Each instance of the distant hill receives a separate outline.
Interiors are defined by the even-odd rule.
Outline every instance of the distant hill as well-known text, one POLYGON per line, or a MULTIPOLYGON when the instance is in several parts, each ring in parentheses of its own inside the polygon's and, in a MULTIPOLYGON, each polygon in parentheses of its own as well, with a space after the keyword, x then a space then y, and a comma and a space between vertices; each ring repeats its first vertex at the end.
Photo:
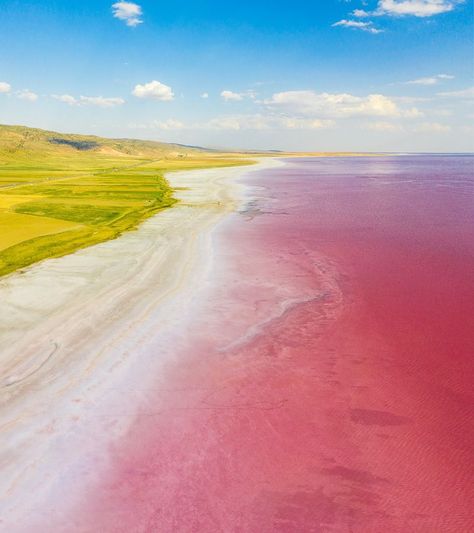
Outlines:
POLYGON ((66 167, 77 166, 83 160, 85 164, 93 159, 96 167, 103 161, 104 166, 108 166, 111 159, 118 160, 125 159, 154 160, 162 158, 178 159, 193 155, 217 152, 214 150, 175 144, 129 139, 110 139, 89 135, 67 134, 22 126, 0 125, 0 165, 4 164, 27 161, 30 165, 34 162, 50 164, 53 160, 56 166, 63 161, 66 167))
POLYGON ((0 126, 0 276, 4 275, 46 258, 64 255, 81 248, 111 239, 137 227, 143 220, 176 203, 172 190, 164 176, 168 171, 250 164, 247 154, 228 153, 174 144, 126 139, 109 139, 87 135, 65 134, 19 126, 0 126))

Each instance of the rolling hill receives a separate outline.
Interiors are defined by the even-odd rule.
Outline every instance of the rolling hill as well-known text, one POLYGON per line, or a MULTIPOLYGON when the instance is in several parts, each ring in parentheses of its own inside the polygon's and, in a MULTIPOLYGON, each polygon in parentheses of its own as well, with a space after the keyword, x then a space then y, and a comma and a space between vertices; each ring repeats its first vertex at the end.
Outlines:
POLYGON ((4 275, 43 259, 67 254, 83 247, 117 237, 124 232, 135 228, 142 221, 176 202, 172 191, 164 177, 165 171, 246 164, 245 154, 227 153, 174 144, 128 139, 109 139, 87 135, 65 134, 19 126, 0 126, 0 275, 4 275))

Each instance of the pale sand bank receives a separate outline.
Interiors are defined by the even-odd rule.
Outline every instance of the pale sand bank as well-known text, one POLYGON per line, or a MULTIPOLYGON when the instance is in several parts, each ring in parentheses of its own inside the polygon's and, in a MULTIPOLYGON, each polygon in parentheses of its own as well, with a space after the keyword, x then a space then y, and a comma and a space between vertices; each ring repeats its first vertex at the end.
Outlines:
POLYGON ((120 405, 120 382, 138 386, 148 374, 159 370, 153 346, 165 342, 179 342, 179 333, 184 331, 189 304, 212 262, 212 230, 229 213, 241 208, 245 200, 245 188, 235 180, 246 173, 283 164, 278 160, 266 159, 253 166, 171 173, 168 177, 181 203, 147 221, 136 231, 65 257, 45 261, 0 280, 0 424, 2 435, 0 447, 0 502, 2 527, 8 526, 10 531, 22 531, 25 526, 24 518, 40 519, 42 502, 61 495, 60 513, 75 502, 74 489, 85 480, 91 481, 100 471, 100 463, 91 471, 84 471, 85 458, 125 432, 133 416, 133 405, 120 405), (113 424, 109 424, 111 411, 116 413, 113 424))

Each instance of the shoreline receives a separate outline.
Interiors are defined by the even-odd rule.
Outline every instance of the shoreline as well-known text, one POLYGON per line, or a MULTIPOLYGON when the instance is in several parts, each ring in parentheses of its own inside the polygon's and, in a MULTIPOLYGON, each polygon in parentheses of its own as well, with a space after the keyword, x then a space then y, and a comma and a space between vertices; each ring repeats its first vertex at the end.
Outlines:
MULTIPOLYGON (((6 514, 3 518, 28 515, 32 519, 49 492, 64 491, 64 480, 59 484, 50 467, 74 464, 69 450, 77 447, 77 437, 83 433, 85 427, 104 442, 86 443, 80 454, 86 456, 124 433, 134 415, 133 406, 128 406, 128 414, 121 413, 120 422, 104 433, 100 413, 116 410, 120 383, 133 381, 135 385, 143 383, 147 373, 154 373, 163 362, 154 360, 150 346, 159 339, 172 338, 176 327, 183 328, 190 303, 213 258, 211 235, 222 220, 246 203, 245 186, 235 182, 243 175, 282 164, 278 159, 265 159, 252 166, 171 172, 167 176, 172 187, 176 189, 180 203, 146 221, 136 230, 120 237, 60 258, 44 260, 20 273, 14 273, 0 280, 0 313, 3 318, 0 333, 2 372, 0 378, 2 410, 0 422, 4 436, 0 459, 5 466, 0 489, 6 514), (24 513, 28 506, 25 495, 30 499, 32 513, 24 513), (96 403, 100 403, 99 412, 88 409, 96 403)), ((75 492, 80 492, 82 481, 76 487, 74 467, 68 466, 61 474, 71 486, 70 505, 75 492)))

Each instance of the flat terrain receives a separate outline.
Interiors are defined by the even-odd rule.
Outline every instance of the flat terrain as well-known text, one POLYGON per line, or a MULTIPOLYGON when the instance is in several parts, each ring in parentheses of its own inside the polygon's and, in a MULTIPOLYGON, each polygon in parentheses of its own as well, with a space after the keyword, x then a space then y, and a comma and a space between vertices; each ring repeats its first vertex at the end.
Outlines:
POLYGON ((92 136, 68 135, 16 126, 0 126, 0 276, 47 258, 61 256, 90 245, 114 238, 126 231, 136 228, 140 222, 176 202, 171 189, 164 177, 166 171, 248 164, 244 154, 229 154, 190 147, 146 141, 104 139, 92 136))

